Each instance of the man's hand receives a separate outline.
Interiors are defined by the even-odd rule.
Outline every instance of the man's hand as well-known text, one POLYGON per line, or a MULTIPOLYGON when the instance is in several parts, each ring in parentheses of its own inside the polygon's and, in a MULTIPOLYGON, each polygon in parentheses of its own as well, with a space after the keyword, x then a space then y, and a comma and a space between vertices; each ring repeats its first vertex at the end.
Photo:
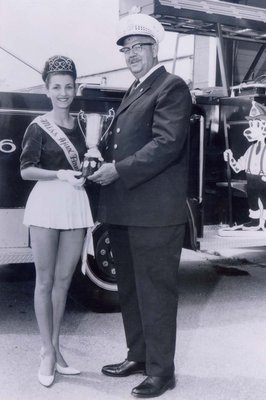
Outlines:
POLYGON ((105 163, 92 175, 87 178, 89 180, 104 186, 108 185, 113 182, 119 178, 119 176, 114 164, 112 163, 105 163))

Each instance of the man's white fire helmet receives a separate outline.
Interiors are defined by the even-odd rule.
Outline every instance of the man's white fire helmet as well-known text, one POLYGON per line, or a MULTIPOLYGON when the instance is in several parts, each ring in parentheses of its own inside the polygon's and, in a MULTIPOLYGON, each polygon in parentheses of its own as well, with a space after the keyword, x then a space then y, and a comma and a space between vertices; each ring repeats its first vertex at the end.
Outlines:
POLYGON ((148 36, 153 38, 157 43, 161 42, 164 36, 164 29, 162 25, 159 21, 152 17, 146 14, 134 13, 135 14, 130 14, 125 17, 121 18, 118 25, 117 36, 118 38, 116 44, 122 46, 125 38, 129 36, 134 35, 148 36))

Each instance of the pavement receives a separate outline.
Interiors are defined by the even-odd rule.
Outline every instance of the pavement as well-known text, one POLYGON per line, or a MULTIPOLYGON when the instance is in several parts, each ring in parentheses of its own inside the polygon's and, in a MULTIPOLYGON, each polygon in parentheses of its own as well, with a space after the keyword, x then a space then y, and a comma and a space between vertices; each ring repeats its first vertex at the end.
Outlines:
MULTIPOLYGON (((164 400, 266 400, 266 246, 255 249, 224 249, 218 253, 206 250, 202 252, 183 251, 179 277, 179 309, 177 321, 176 369, 177 387, 159 397, 164 400)), ((31 269, 22 276, 18 275, 18 269, 12 270, 10 266, 0 276, 0 347, 1 351, 0 366, 0 400, 124 400, 133 399, 130 393, 132 388, 140 383, 144 377, 140 375, 136 375, 121 379, 106 377, 99 372, 104 364, 123 361, 126 352, 121 313, 96 313, 84 308, 70 297, 68 301, 62 331, 62 350, 70 365, 81 370, 82 374, 78 376, 64 376, 57 374, 53 385, 49 388, 42 387, 37 380, 37 372, 39 364, 38 353, 41 346, 33 309, 33 292, 34 282, 31 269)))

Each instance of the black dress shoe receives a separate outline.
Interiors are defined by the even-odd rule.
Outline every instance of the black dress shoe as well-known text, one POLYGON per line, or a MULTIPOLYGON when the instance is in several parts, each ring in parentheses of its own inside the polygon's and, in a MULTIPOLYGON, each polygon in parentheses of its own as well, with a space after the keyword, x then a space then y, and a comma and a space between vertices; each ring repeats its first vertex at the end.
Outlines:
POLYGON ((132 390, 131 394, 136 397, 143 398, 147 398, 156 397, 161 395, 166 391, 169 389, 173 389, 175 386, 175 378, 173 375, 169 377, 159 377, 149 376, 139 385, 132 390))
POLYGON ((116 377, 126 377, 133 374, 141 373, 145 373, 145 363, 143 362, 128 361, 127 359, 121 363, 109 365, 104 366, 102 369, 102 373, 109 376, 116 377))

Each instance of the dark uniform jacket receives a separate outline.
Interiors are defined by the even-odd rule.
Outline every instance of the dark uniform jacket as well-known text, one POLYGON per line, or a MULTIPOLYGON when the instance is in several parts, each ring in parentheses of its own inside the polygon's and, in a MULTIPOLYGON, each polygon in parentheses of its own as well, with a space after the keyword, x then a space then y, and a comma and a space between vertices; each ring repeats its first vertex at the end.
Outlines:
POLYGON ((188 87, 181 78, 167 72, 163 66, 156 70, 130 94, 127 92, 117 112, 108 136, 101 150, 105 161, 115 163, 120 178, 108 186, 101 187, 98 215, 98 221, 106 223, 119 225, 138 226, 166 226, 180 224, 186 222, 186 207, 185 203, 186 195, 188 164, 188 141, 189 123, 191 108, 191 98, 188 87))

